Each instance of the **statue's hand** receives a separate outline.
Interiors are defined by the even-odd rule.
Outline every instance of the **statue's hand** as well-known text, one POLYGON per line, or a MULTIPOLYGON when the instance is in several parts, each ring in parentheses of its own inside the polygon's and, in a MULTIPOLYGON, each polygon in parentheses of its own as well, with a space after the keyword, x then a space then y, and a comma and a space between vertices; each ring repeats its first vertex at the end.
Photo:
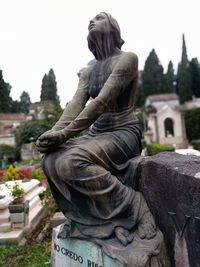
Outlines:
POLYGON ((54 131, 55 130, 50 130, 41 135, 36 142, 36 147, 38 151, 42 153, 46 153, 50 151, 55 149, 57 146, 63 143, 67 140, 66 138, 66 134, 64 130, 54 131))

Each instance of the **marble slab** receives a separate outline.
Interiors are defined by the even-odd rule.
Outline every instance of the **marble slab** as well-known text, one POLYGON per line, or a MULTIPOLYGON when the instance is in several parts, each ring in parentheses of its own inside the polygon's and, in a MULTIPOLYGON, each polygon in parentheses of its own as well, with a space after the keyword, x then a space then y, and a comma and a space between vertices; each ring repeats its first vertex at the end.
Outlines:
POLYGON ((52 244, 51 263, 50 267, 64 267, 68 266, 73 267, 123 267, 118 261, 112 259, 103 253, 100 247, 95 244, 91 242, 74 238, 62 239, 58 239, 57 236, 59 230, 59 226, 53 229, 52 238, 52 244))

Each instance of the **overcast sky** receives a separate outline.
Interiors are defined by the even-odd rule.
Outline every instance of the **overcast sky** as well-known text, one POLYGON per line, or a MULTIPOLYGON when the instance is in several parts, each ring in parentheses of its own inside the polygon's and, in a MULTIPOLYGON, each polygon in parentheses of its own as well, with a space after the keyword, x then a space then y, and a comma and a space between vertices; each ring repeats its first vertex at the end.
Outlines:
POLYGON ((87 46, 86 38, 88 33, 87 29, 89 20, 102 11, 110 13, 114 16, 120 25, 122 38, 126 41, 121 50, 135 52, 139 58, 139 68, 143 69, 145 60, 150 52, 154 47, 165 71, 169 61, 171 59, 176 69, 181 56, 182 34, 185 34, 188 55, 189 59, 196 57, 200 60, 200 38, 199 34, 200 18, 200 0, 125 0, 121 1, 113 0, 79 0, 0 0, 0 68, 3 72, 4 80, 12 85, 11 95, 14 99, 18 99, 23 90, 27 91, 30 95, 32 103, 40 100, 41 83, 44 74, 48 72, 51 67, 55 71, 58 89, 58 94, 60 97, 62 106, 71 99, 76 89, 78 80, 76 72, 86 65, 93 57, 87 46))

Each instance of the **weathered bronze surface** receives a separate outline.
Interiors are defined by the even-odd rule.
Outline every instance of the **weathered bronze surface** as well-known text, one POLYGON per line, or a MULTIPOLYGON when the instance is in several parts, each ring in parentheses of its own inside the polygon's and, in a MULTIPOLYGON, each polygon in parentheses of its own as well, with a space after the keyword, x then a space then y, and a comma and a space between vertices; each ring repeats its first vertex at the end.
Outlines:
POLYGON ((40 136, 36 144, 39 151, 45 153, 43 164, 53 195, 59 207, 68 220, 60 233, 60 237, 79 237, 91 240, 99 244, 108 255, 118 260, 127 266, 144 266, 132 264, 133 260, 140 262, 150 255, 159 253, 159 245, 162 239, 162 234, 157 229, 153 218, 141 193, 135 191, 135 172, 141 150, 141 132, 133 113, 135 92, 136 92, 138 73, 138 58, 134 53, 121 51, 121 46, 124 42, 121 38, 120 29, 116 20, 109 14, 102 12, 93 18, 89 23, 88 46, 95 57, 80 73, 78 88, 72 100, 67 106, 62 116, 52 129, 40 136), (131 255, 131 250, 135 246, 138 241, 139 246, 144 249, 139 260, 139 253, 135 256, 131 255), (83 130, 88 129, 88 133, 81 137, 70 139, 83 130), (89 98, 93 99, 86 105, 89 98))

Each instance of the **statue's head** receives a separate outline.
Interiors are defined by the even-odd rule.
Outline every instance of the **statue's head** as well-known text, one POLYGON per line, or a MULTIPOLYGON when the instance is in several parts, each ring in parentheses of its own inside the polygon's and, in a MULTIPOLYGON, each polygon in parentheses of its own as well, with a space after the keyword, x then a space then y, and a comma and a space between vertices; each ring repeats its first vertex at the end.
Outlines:
POLYGON ((118 23, 110 14, 105 12, 102 12, 98 14, 90 21, 88 28, 89 32, 88 37, 88 46, 91 51, 94 55, 96 59, 101 59, 107 56, 116 48, 120 49, 124 42, 122 38, 121 37, 120 29, 118 23))

